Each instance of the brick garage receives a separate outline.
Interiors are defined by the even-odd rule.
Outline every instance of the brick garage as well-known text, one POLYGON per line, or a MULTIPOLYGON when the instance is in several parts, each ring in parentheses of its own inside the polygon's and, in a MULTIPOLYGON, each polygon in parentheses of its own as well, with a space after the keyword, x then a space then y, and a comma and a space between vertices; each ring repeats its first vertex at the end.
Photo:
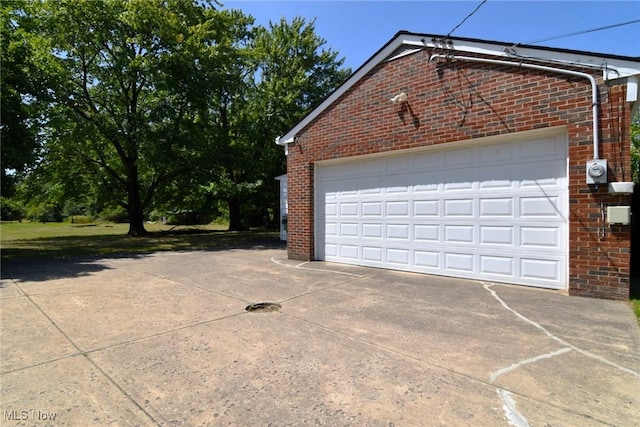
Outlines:
MULTIPOLYGON (((349 239, 337 237, 334 246, 323 233, 333 226, 323 194, 318 194, 320 170, 358 170, 355 165, 382 165, 391 155, 400 160, 435 155, 447 158, 454 151, 485 158, 492 150, 522 152, 543 141, 562 140, 566 170, 559 180, 564 183, 559 197, 549 198, 563 224, 558 226, 557 259, 548 261, 548 265, 557 264, 560 271, 551 286, 575 295, 627 300, 630 286, 630 226, 607 223, 605 207, 630 205, 630 196, 609 193, 608 184, 586 184, 586 164, 594 159, 593 90, 587 75, 595 79, 597 86, 596 151, 607 163, 606 181, 631 181, 630 158, 630 121, 637 104, 640 63, 637 59, 468 39, 445 39, 439 36, 400 32, 318 107, 277 141, 288 149, 288 254, 291 259, 309 260, 322 259, 377 266, 376 262, 368 263, 361 252, 368 248, 362 237, 363 220, 349 224, 354 229, 353 259, 329 252, 349 239), (392 103, 389 99, 403 92, 407 101, 392 103)), ((448 250, 457 246, 442 240, 448 226, 446 215, 432 223, 441 230, 437 251, 430 251, 439 264, 435 274, 528 284, 527 274, 533 277, 531 285, 545 287, 545 276, 536 282, 535 264, 528 263, 525 244, 518 259, 514 258, 510 265, 499 246, 483 245, 479 234, 497 221, 476 219, 477 232, 468 227, 473 249, 467 254, 469 269, 456 270, 455 257, 448 250), (482 276, 482 262, 504 259, 505 268, 515 270, 516 279, 491 273, 482 276), (454 268, 447 268, 448 256, 454 268)), ((432 270, 414 263, 419 252, 430 245, 420 245, 415 231, 421 222, 413 218, 407 226, 381 219, 380 229, 392 227, 407 229, 407 268, 393 264, 393 258, 380 254, 380 267, 427 272, 432 270)), ((431 201, 416 198, 418 181, 406 187, 412 203, 452 204, 457 200, 446 195, 431 201)), ((372 251, 402 254, 402 243, 392 242, 372 251)), ((521 229, 536 229, 515 218, 511 228, 516 241, 521 229)), ((489 199, 472 201, 474 190, 469 190, 469 208, 477 212, 481 207, 471 207, 489 199)), ((361 201, 353 198, 354 216, 363 215, 361 201)), ((526 199, 515 192, 506 204, 516 205, 526 199)), ((442 169, 440 187, 447 186, 446 169, 442 169)), ((492 169, 480 165, 475 170, 488 175, 492 169)), ((406 175, 429 177, 427 170, 406 175)), ((385 177, 392 182, 402 172, 385 177)), ((543 256, 540 266, 543 272, 547 261, 543 256)), ((465 221, 455 220, 462 231, 465 221)), ((475 185, 492 181, 490 176, 475 185)), ((391 234, 379 234, 385 240, 391 234)), ((524 180, 513 187, 524 186, 524 180)), ((512 168, 508 162, 502 168, 512 168)))

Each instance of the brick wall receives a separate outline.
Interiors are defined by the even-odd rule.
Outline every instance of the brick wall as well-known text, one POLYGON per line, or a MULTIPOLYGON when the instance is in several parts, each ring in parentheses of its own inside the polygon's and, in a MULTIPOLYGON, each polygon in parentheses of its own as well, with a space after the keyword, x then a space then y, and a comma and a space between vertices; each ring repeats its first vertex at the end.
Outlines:
MULTIPOLYGON (((429 63, 429 50, 378 65, 297 135, 297 143, 290 145, 288 158, 289 212, 288 254, 291 259, 314 260, 313 165, 317 161, 419 147, 557 126, 566 126, 569 140, 569 293, 579 295, 618 299, 628 299, 630 230, 623 226, 609 227, 602 222, 602 204, 629 204, 623 196, 610 196, 605 185, 596 188, 585 183, 585 163, 593 157, 592 134, 591 85, 584 78, 522 68, 471 62, 429 63), (391 103, 390 98, 403 91, 409 95, 406 109, 391 103)), ((625 86, 609 86, 602 82, 598 71, 593 71, 594 77, 599 78, 601 143, 600 154, 609 164, 609 180, 630 180, 629 127, 629 107, 624 100, 625 86)))

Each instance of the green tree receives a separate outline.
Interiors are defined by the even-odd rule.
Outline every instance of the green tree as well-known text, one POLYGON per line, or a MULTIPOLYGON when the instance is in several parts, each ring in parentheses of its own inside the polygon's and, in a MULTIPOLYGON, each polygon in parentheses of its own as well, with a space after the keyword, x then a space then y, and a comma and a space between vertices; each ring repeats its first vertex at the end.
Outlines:
POLYGON ((224 159, 216 174, 218 178, 209 188, 215 195, 226 200, 229 207, 230 230, 243 229, 243 207, 251 206, 253 217, 260 217, 266 222, 269 209, 275 211, 278 200, 278 185, 274 178, 286 171, 283 149, 275 144, 275 138, 288 130, 343 82, 351 74, 350 70, 341 68, 345 59, 338 59, 338 53, 325 47, 326 41, 315 33, 314 21, 309 23, 298 17, 290 23, 284 19, 267 27, 255 27, 247 63, 237 65, 231 86, 220 94, 218 99, 220 115, 219 119, 221 135, 219 141, 224 159))
MULTIPOLYGON (((112 200, 127 209, 129 220, 129 236, 145 235, 144 217, 151 207, 155 195, 170 196, 161 189, 172 185, 181 190, 200 172, 201 167, 214 153, 209 135, 217 113, 210 108, 210 99, 218 94, 226 79, 228 68, 236 61, 252 20, 237 11, 218 11, 213 2, 194 0, 102 0, 61 0, 33 3, 31 11, 39 24, 39 36, 33 45, 38 50, 43 73, 50 77, 50 124, 47 136, 47 158, 59 177, 70 164, 75 172, 93 177, 93 190, 107 192, 112 200)), ((173 193, 172 198, 179 199, 181 193, 173 193)))
POLYGON ((1 142, 1 193, 5 198, 14 195, 16 177, 35 164, 38 145, 38 104, 35 97, 43 94, 44 85, 32 62, 33 52, 29 43, 29 33, 33 25, 24 10, 25 2, 17 0, 8 0, 0 2, 0 60, 2 69, 0 73, 1 113, 0 136, 1 142))

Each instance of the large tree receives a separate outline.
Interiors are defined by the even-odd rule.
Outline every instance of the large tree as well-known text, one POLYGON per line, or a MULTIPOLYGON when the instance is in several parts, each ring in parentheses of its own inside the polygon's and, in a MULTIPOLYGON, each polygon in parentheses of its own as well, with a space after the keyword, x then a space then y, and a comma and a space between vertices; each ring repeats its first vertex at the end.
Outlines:
POLYGON ((1 112, 0 136, 1 142, 1 193, 3 197, 13 196, 16 176, 24 172, 35 163, 38 145, 38 103, 35 96, 42 95, 45 86, 33 63, 33 52, 29 43, 29 35, 32 30, 31 22, 24 10, 24 2, 17 0, 5 0, 0 5, 0 62, 2 68, 0 74, 1 112))
MULTIPOLYGON (((216 3, 198 0, 56 0, 33 3, 31 12, 39 24, 39 36, 34 45, 41 59, 42 72, 50 76, 50 124, 47 136, 47 150, 51 159, 82 164, 82 171, 90 173, 97 184, 93 187, 109 190, 112 200, 126 208, 129 218, 129 235, 145 235, 144 216, 157 192, 165 186, 191 182, 215 153, 210 136, 217 112, 210 109, 210 102, 226 84, 228 70, 241 56, 251 20, 238 11, 217 10, 216 3)), ((178 200, 181 194, 172 194, 178 200)))
POLYGON ((341 84, 350 75, 350 70, 341 68, 344 60, 337 57, 339 53, 325 46, 326 41, 315 33, 314 20, 308 23, 302 18, 297 17, 290 23, 283 19, 268 26, 255 28, 251 48, 250 62, 237 65, 228 90, 220 92, 218 99, 221 135, 219 141, 224 159, 216 174, 217 180, 211 185, 214 192, 228 202, 231 231, 243 228, 241 206, 251 204, 258 215, 268 216, 267 208, 278 203, 278 187, 275 177, 286 171, 283 149, 275 144, 275 138, 284 133, 341 84))

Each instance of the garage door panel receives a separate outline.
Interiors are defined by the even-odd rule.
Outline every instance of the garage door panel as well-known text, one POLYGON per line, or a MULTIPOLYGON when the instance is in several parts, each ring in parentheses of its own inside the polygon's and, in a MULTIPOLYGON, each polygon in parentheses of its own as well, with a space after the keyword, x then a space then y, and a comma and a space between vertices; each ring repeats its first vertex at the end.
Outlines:
POLYGON ((548 160, 544 162, 520 163, 517 166, 517 174, 515 177, 520 183, 520 187, 532 187, 536 188, 545 187, 555 187, 562 190, 562 182, 559 178, 565 176, 566 162, 565 158, 560 160, 548 160))
POLYGON ((359 237, 359 224, 357 223, 341 223, 340 226, 340 236, 343 237, 359 237))
POLYGON ((384 250, 382 247, 368 246, 363 246, 363 260, 367 262, 380 263, 383 261, 383 254, 384 250))
POLYGON ((362 215, 365 217, 382 217, 383 211, 382 202, 378 201, 371 202, 362 202, 362 215))
POLYGON ((504 217, 514 217, 514 201, 512 197, 507 197, 505 198, 483 198, 479 199, 479 213, 480 217, 493 217, 497 216, 504 217))
POLYGON ((505 257, 486 255, 480 255, 480 273, 484 275, 498 275, 506 277, 513 277, 515 274, 515 260, 511 257, 505 257))
POLYGON ((482 225, 479 226, 479 227, 479 243, 483 245, 490 245, 513 246, 515 245, 515 226, 482 225))
POLYGON ((359 246, 353 245, 341 244, 339 247, 339 253, 342 258, 354 261, 358 261, 360 259, 359 252, 359 246))
POLYGON ((337 216, 337 203, 331 203, 327 202, 326 204, 325 202, 325 213, 327 216, 331 216, 333 217, 337 216))
POLYGON ((474 199, 451 199, 444 201, 444 217, 472 217, 474 212, 474 199))
POLYGON ((373 184, 368 186, 368 188, 363 188, 361 191, 361 195, 364 196, 377 196, 383 194, 384 190, 380 184, 380 186, 373 184))
POLYGON ((325 225, 325 233, 329 238, 334 236, 337 237, 338 235, 338 223, 334 222, 327 222, 325 225))
POLYGON ((556 259, 525 258, 524 258, 520 259, 521 277, 527 279, 543 280, 550 282, 557 282, 561 276, 561 269, 560 260, 556 259))
POLYGON ((432 171, 441 169, 443 164, 442 155, 442 151, 431 151, 433 152, 422 153, 418 153, 412 156, 406 156, 411 158, 411 170, 416 171, 432 171))
POLYGON ((427 271, 434 269, 440 270, 440 264, 441 252, 437 251, 420 250, 416 250, 414 253, 414 264, 417 268, 422 270, 427 269, 427 271))
MULTIPOLYGON (((516 181, 509 179, 490 179, 488 180, 483 180, 478 182, 478 188, 481 192, 483 190, 490 191, 494 191, 499 190, 508 191, 516 189, 516 181)), ((513 174, 509 173, 508 175, 510 176, 513 174)))
POLYGON ((440 215, 439 208, 439 200, 414 200, 413 205, 414 217, 437 217, 440 215))
POLYGON ((458 244, 463 243, 474 244, 474 226, 470 225, 444 225, 444 237, 445 243, 449 243, 458 244))
POLYGON ((520 217, 557 217, 561 214, 558 196, 534 196, 530 197, 520 197, 520 217))
POLYGON ((559 190, 561 185, 560 180, 553 178, 548 178, 544 179, 541 178, 537 179, 520 179, 520 189, 527 189, 531 188, 535 190, 544 188, 551 189, 555 188, 559 190))
POLYGON ((534 247, 557 248, 561 249, 563 246, 561 242, 561 227, 527 226, 522 226, 520 229, 520 245, 523 247, 534 247))
POLYGON ((430 183, 429 184, 430 180, 424 180, 422 184, 418 184, 414 185, 413 189, 413 193, 415 194, 426 193, 435 193, 439 191, 439 184, 435 183, 430 183))
POLYGON ((526 143, 516 144, 515 148, 517 151, 517 157, 520 162, 530 162, 560 159, 558 158, 566 157, 567 151, 567 144, 565 138, 558 136, 551 136, 526 143))
POLYGON ((460 253, 445 252, 444 257, 445 265, 445 269, 455 271, 474 272, 474 257, 472 254, 460 253))
POLYGON ((402 172, 406 172, 412 168, 412 161, 411 157, 393 157, 395 158, 385 159, 385 171, 392 173, 402 172))
POLYGON ((409 217, 409 201, 390 201, 385 204, 386 211, 386 215, 390 217, 409 217))
POLYGON ((471 150, 467 148, 460 148, 458 149, 454 149, 443 151, 443 155, 444 165, 448 168, 468 168, 474 166, 475 150, 471 150))
POLYGON ((341 164, 326 173, 324 164, 318 167, 317 207, 318 221, 324 222, 317 250, 320 259, 345 263, 554 288, 566 288, 567 214, 567 159, 566 137, 556 136, 532 141, 472 146, 454 150, 439 150, 407 156, 383 158, 341 164))
POLYGON ((410 251, 406 249, 391 248, 387 250, 386 254, 387 256, 387 262, 393 264, 404 266, 408 266, 410 265, 409 261, 410 257, 410 251))
POLYGON ((344 203, 340 203, 340 209, 339 207, 340 217, 354 217, 358 216, 358 203, 356 202, 348 202, 344 203))
POLYGON ((379 239, 383 238, 383 223, 363 223, 362 228, 362 237, 366 239, 372 239, 370 238, 379 239))
POLYGON ((506 144, 499 144, 488 146, 483 150, 479 150, 477 158, 479 165, 486 165, 507 164, 512 163, 516 154, 513 146, 506 144))
POLYGON ((469 191, 473 190, 473 182, 470 178, 466 180, 462 177, 459 179, 453 179, 450 181, 444 183, 444 190, 448 192, 449 191, 469 191))
POLYGON ((409 224, 388 224, 386 229, 387 233, 386 235, 387 239, 403 240, 410 241, 410 228, 409 224))
POLYGON ((420 242, 433 243, 440 241, 440 224, 415 224, 414 227, 414 238, 416 242, 420 242))
POLYGON ((326 243, 324 247, 324 252, 326 259, 331 260, 338 260, 338 245, 336 244, 330 243, 326 243))

